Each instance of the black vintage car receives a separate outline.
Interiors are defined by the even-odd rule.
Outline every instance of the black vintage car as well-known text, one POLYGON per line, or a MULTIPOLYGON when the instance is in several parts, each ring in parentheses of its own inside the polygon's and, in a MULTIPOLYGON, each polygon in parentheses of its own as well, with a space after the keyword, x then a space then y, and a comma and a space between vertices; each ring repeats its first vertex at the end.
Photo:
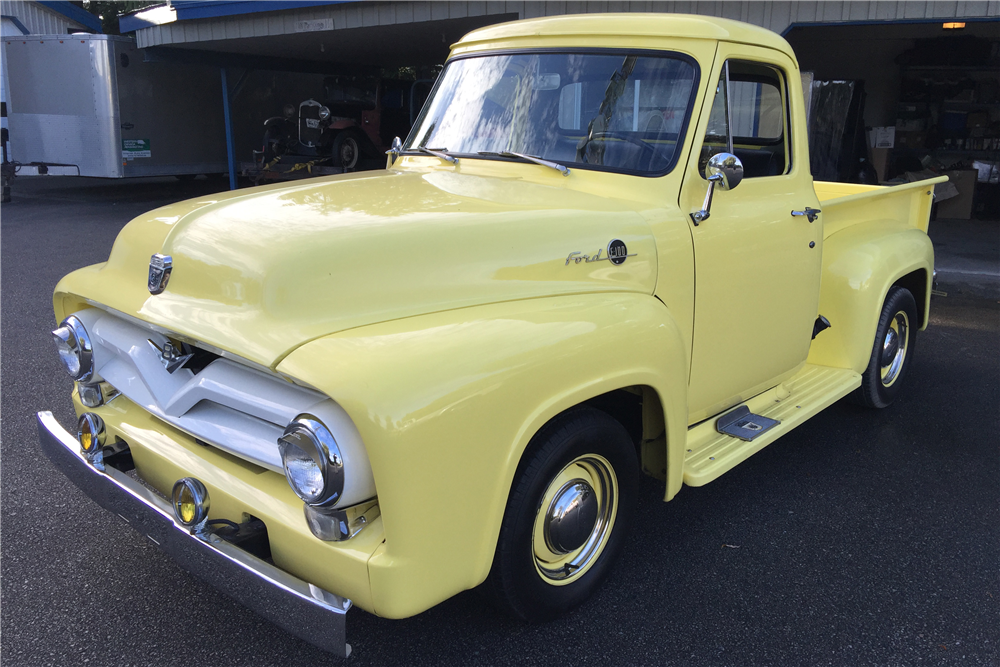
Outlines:
POLYGON ((338 168, 347 171, 363 168, 366 160, 376 167, 383 164, 382 154, 391 144, 393 137, 407 135, 429 93, 432 80, 413 81, 332 76, 325 78, 323 102, 311 98, 297 105, 285 104, 282 115, 267 119, 259 164, 265 171, 280 163, 308 163, 338 168))

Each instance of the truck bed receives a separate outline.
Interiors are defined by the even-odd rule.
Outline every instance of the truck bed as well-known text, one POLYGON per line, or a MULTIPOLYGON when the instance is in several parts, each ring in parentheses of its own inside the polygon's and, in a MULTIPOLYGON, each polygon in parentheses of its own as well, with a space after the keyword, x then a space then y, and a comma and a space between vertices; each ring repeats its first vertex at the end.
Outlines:
POLYGON ((947 181, 947 175, 935 178, 894 186, 878 186, 816 181, 813 186, 822 205, 824 229, 824 238, 853 225, 866 222, 887 221, 901 222, 927 232, 930 208, 933 202, 934 184, 947 181))

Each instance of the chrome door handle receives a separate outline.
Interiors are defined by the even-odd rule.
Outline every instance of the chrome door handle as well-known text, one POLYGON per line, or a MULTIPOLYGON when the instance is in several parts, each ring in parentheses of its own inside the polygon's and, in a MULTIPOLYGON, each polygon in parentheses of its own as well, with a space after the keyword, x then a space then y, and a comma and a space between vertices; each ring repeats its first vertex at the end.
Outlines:
POLYGON ((803 211, 792 210, 791 213, 792 216, 803 216, 807 217, 810 223, 814 222, 822 210, 818 209, 814 209, 807 206, 803 211))

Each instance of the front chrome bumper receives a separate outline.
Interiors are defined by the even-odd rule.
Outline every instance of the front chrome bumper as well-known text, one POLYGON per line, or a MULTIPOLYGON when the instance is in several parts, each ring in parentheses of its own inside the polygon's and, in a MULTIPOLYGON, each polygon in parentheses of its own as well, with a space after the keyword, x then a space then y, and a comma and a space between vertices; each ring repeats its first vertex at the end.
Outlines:
POLYGON ((348 657, 352 648, 346 642, 346 614, 352 602, 299 579, 254 556, 210 532, 195 535, 176 521, 167 502, 124 473, 110 466, 101 471, 92 466, 82 455, 78 441, 57 422, 50 411, 37 412, 41 448, 56 468, 101 506, 120 516, 135 529, 149 538, 188 571, 288 632, 320 648, 342 657, 348 657))

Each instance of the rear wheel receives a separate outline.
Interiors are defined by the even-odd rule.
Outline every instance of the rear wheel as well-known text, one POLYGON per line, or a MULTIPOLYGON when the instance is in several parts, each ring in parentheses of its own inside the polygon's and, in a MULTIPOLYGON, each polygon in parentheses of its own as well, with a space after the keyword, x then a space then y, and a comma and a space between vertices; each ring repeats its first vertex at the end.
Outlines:
POLYGON ((894 401, 900 391, 914 354, 917 322, 916 303, 911 293, 903 287, 892 287, 887 294, 879 320, 877 331, 869 363, 862 375, 862 383, 852 396, 853 402, 872 408, 885 408, 894 401))
POLYGON ((604 580, 629 531, 636 498, 638 466, 635 448, 623 426, 607 414, 592 408, 579 408, 566 413, 542 429, 530 445, 508 501, 491 573, 486 583, 486 592, 507 612, 526 621, 541 621, 553 618, 586 600, 604 580))

